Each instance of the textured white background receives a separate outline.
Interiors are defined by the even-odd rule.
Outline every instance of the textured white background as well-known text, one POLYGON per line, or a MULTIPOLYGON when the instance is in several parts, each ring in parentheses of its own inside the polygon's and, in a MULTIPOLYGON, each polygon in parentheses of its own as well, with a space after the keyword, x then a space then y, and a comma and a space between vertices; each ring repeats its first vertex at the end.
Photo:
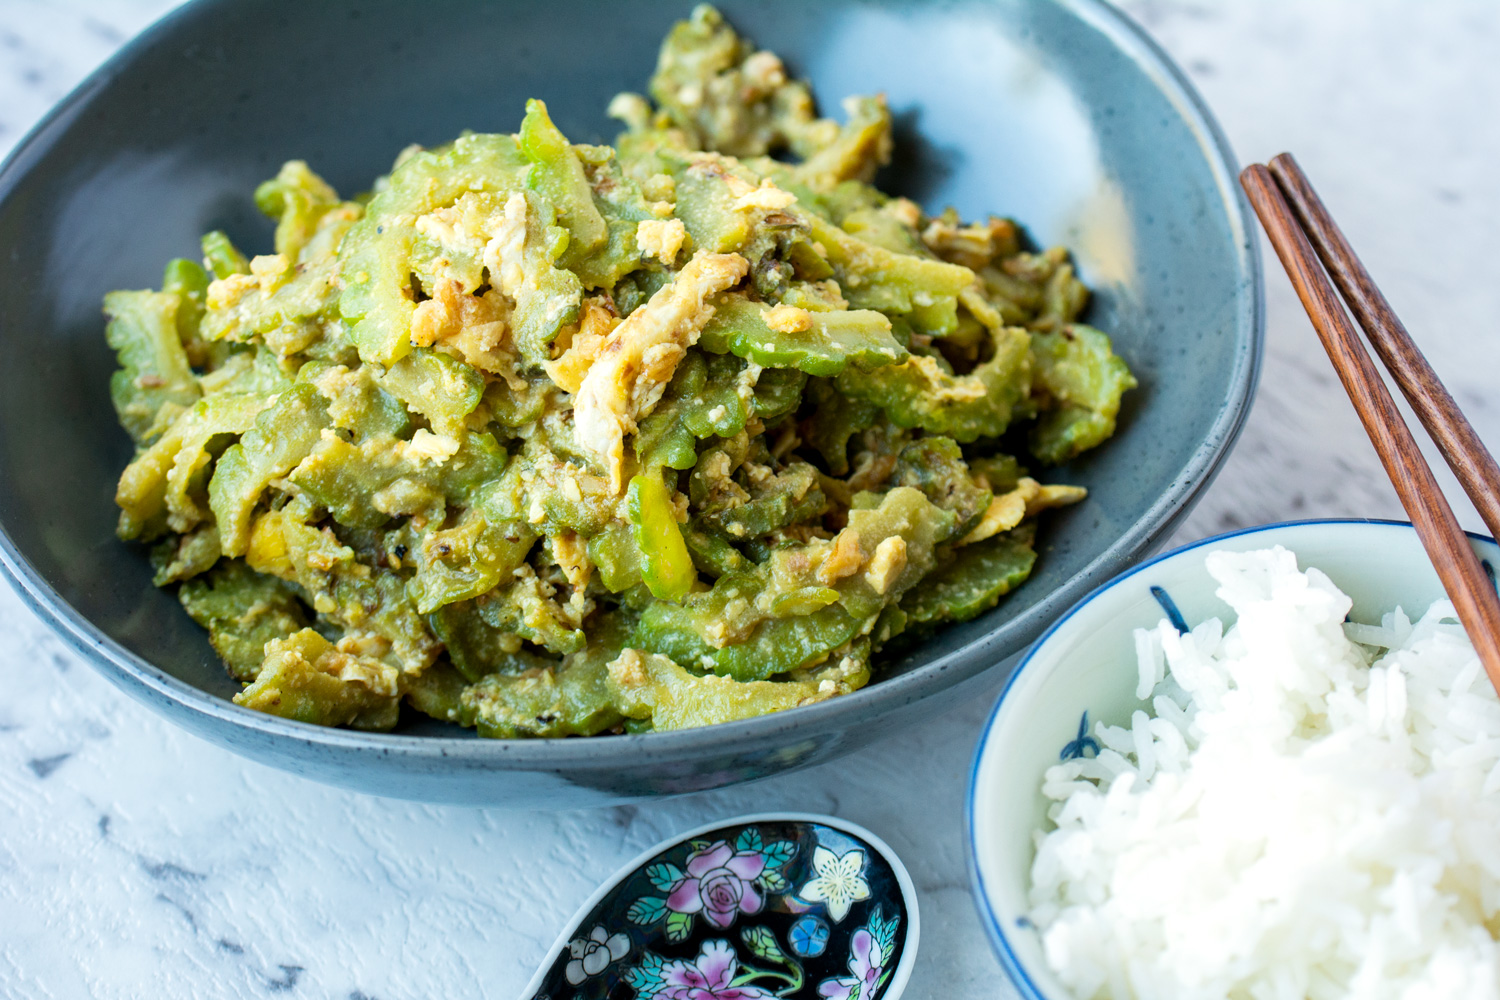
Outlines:
MULTIPOLYGON (((378 1000, 515 996, 573 908, 620 863, 657 840, 703 821, 753 809, 790 808, 836 813, 875 829, 908 861, 918 886, 925 930, 911 997, 977 998, 1008 995, 969 902, 960 826, 963 788, 973 740, 988 704, 977 703, 942 724, 891 738, 853 767, 830 766, 736 790, 654 804, 590 812, 524 813, 405 804, 340 792, 246 762, 177 731, 119 693, 62 647, 0 586, 0 997, 299 996, 378 1000)), ((1191 73, 1246 163, 1293 149, 1482 435, 1500 445, 1500 336, 1494 233, 1500 230, 1500 133, 1493 108, 1500 89, 1500 6, 1490 2, 1293 2, 1133 0, 1125 5, 1191 73)), ((1400 516, 1400 509, 1268 247, 1268 346, 1259 397, 1238 449, 1177 540, 1269 520, 1329 515, 1400 516)), ((169 7, 170 0, 0 0, 0 154, 119 44, 169 7)), ((1480 527, 1470 508, 1459 505, 1466 527, 1480 527)))

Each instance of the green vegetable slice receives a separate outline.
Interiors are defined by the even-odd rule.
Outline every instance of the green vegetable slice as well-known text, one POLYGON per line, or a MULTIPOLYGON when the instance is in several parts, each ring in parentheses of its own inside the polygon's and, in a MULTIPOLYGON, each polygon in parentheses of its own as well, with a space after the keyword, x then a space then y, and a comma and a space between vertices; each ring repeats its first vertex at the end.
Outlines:
POLYGON ((445 722, 460 723, 462 714, 461 698, 468 681, 451 663, 439 661, 417 675, 403 674, 399 680, 400 688, 408 704, 423 714, 445 722))
POLYGON ((882 607, 895 601, 934 566, 934 547, 952 535, 956 515, 935 506, 918 490, 900 486, 883 496, 862 493, 857 507, 849 512, 844 543, 821 541, 775 551, 769 560, 750 571, 721 575, 710 590, 689 595, 680 605, 657 601, 644 611, 633 644, 688 665, 743 680, 759 680, 815 663, 871 626, 882 607), (889 555, 899 548, 899 560, 889 555))
POLYGON ((630 481, 627 494, 628 515, 640 557, 642 580, 654 596, 663 601, 679 601, 689 593, 696 580, 695 570, 677 522, 671 495, 659 475, 638 475, 630 481))
POLYGON ((522 191, 531 164, 513 136, 476 134, 463 136, 447 147, 413 154, 393 169, 384 188, 370 201, 364 217, 346 234, 338 255, 343 290, 338 304, 343 317, 352 324, 349 335, 364 361, 391 365, 412 350, 409 334, 416 305, 410 279, 417 264, 417 218, 454 205, 462 195, 475 193, 506 194, 522 191))
POLYGON ((699 343, 704 349, 718 354, 731 353, 768 368, 794 368, 816 376, 835 376, 851 365, 867 369, 904 362, 908 353, 892 336, 890 320, 883 314, 869 310, 812 312, 791 307, 769 307, 735 293, 717 297, 715 314, 704 327, 699 343))
POLYGON ((636 240, 639 222, 657 218, 635 181, 624 174, 612 151, 605 147, 573 147, 591 154, 591 159, 585 166, 585 173, 590 176, 594 195, 594 207, 606 224, 606 239, 595 251, 571 266, 586 288, 615 289, 621 279, 642 267, 642 252, 636 240))
POLYGON ((121 539, 153 538, 169 526, 176 531, 187 531, 208 515, 191 493, 212 459, 208 446, 218 438, 247 432, 270 401, 264 396, 246 393, 218 393, 199 401, 179 416, 150 447, 139 453, 121 475, 114 498, 122 510, 116 532, 121 539))
POLYGON ((609 675, 620 711, 627 717, 648 722, 653 731, 667 731, 700 727, 759 716, 826 699, 831 693, 820 691, 818 681, 738 681, 726 676, 693 674, 665 656, 627 651, 609 665, 609 675))
POLYGON ((462 696, 463 723, 475 726, 481 736, 495 738, 554 737, 596 734, 619 724, 623 718, 615 703, 615 692, 609 681, 608 663, 617 657, 628 633, 628 624, 618 612, 606 616, 593 627, 594 638, 588 647, 553 664, 518 675, 491 674, 465 690, 462 696))
POLYGON ((187 533, 163 541, 152 549, 151 558, 154 570, 153 584, 159 587, 188 579, 206 572, 216 564, 221 555, 221 546, 216 526, 212 524, 198 525, 187 533))
POLYGON ((275 639, 267 643, 265 661, 255 680, 233 699, 237 704, 270 714, 322 726, 348 726, 352 728, 379 731, 393 729, 399 717, 399 690, 396 669, 378 660, 339 652, 327 639, 309 627, 283 639, 275 639))
POLYGON ((533 99, 528 101, 518 137, 521 150, 533 164, 527 176, 527 186, 549 202, 557 215, 558 223, 568 231, 570 237, 567 248, 559 262, 563 267, 574 267, 603 245, 608 236, 608 226, 594 205, 592 193, 581 162, 567 140, 553 123, 543 102, 533 99))
POLYGON ((276 177, 261 184, 255 191, 254 198, 257 207, 266 215, 278 220, 274 244, 276 252, 296 261, 301 251, 313 237, 323 216, 340 203, 337 193, 303 161, 293 160, 284 164, 276 177))
POLYGON ((461 434, 465 418, 477 407, 484 394, 484 378, 476 369, 446 354, 420 348, 408 354, 392 365, 378 381, 380 387, 400 399, 413 411, 426 417, 434 428, 451 437, 461 434))
POLYGON ((691 555, 695 566, 699 571, 713 578, 744 571, 750 568, 751 562, 726 540, 715 532, 707 531, 696 525, 690 525, 684 533, 684 540, 691 555))
POLYGON ((442 606, 429 616, 429 622, 438 638, 444 642, 448 656, 454 668, 469 682, 476 682, 493 673, 517 675, 555 665, 555 661, 524 649, 520 635, 494 627, 480 615, 476 601, 463 601, 442 606))
POLYGON ((836 386, 846 396, 878 405, 895 424, 947 436, 964 443, 1004 433, 1014 417, 1025 414, 1031 383, 1030 337, 1024 329, 1005 327, 992 331, 992 356, 965 375, 953 375, 937 357, 913 354, 905 363, 866 371, 851 368, 838 377, 836 386))
POLYGON ((1113 353, 1109 337, 1097 329, 1081 324, 1069 324, 1055 332, 1032 334, 1036 386, 1049 398, 1054 409, 1044 412, 1031 437, 1032 450, 1041 460, 1060 464, 1101 443, 1113 435, 1122 395, 1139 384, 1123 361, 1113 353))
POLYGON ((300 585, 302 595, 322 617, 350 634, 374 639, 403 671, 418 673, 435 660, 442 649, 407 595, 404 578, 366 563, 328 527, 309 523, 313 512, 311 502, 298 499, 282 508, 265 512, 257 518, 247 546, 246 563, 257 572, 270 574, 300 585))
POLYGON ((891 115, 883 95, 851 97, 844 104, 849 117, 833 141, 807 158, 792 171, 798 180, 816 190, 827 190, 842 182, 855 181, 869 183, 879 167, 889 162, 892 150, 891 115))
POLYGON ((565 460, 545 445, 540 435, 535 435, 524 444, 520 453, 507 464, 502 474, 492 482, 476 484, 471 501, 492 523, 523 522, 547 536, 569 531, 590 539, 617 517, 620 499, 608 481, 582 466, 565 460))
POLYGON ((242 682, 252 681, 262 666, 267 642, 290 636, 306 626, 308 617, 293 588, 277 578, 252 571, 240 560, 222 562, 207 574, 185 582, 179 590, 179 599, 190 617, 209 632, 209 641, 234 678, 242 682))
POLYGON ((821 488, 816 470, 808 463, 796 461, 781 470, 749 485, 745 502, 703 514, 698 523, 730 539, 741 541, 756 538, 794 524, 815 520, 829 509, 829 502, 821 488))
MULTIPOLYGON (((837 604, 828 605, 810 614, 760 620, 743 640, 717 648, 699 634, 705 623, 704 606, 682 608, 659 601, 646 610, 632 644, 709 672, 744 682, 761 681, 818 662, 854 638, 859 632, 862 624, 837 604)), ((749 582, 743 578, 725 576, 716 583, 715 590, 731 580, 743 586, 749 582)))
POLYGON ((956 299, 959 294, 974 285, 977 276, 968 268, 914 255, 895 252, 859 238, 816 215, 807 215, 811 239, 824 247, 827 259, 850 304, 863 309, 873 309, 888 313, 910 313, 914 308, 928 306, 944 298, 956 299))
POLYGON ((583 649, 588 641, 584 632, 576 626, 576 616, 569 614, 553 598, 553 587, 539 578, 528 564, 523 564, 506 583, 483 596, 477 603, 478 612, 485 622, 499 630, 512 633, 558 654, 574 653, 583 649))
POLYGON ((1030 574, 1036 558, 1034 547, 1034 523, 1029 522, 1010 531, 979 542, 957 548, 942 562, 933 574, 904 598, 901 607, 913 624, 929 624, 945 621, 966 621, 995 606, 1001 597, 1020 585, 1030 574))
POLYGON ((297 383, 278 397, 275 403, 260 412, 253 427, 220 458, 208 486, 209 505, 219 526, 224 553, 230 556, 244 555, 248 546, 251 516, 257 502, 273 480, 291 471, 320 442, 322 430, 329 424, 326 403, 313 387, 305 383, 297 383))
POLYGON ((611 522, 589 539, 587 547, 588 556, 599 571, 599 582, 611 593, 620 594, 643 583, 642 568, 642 552, 635 538, 633 526, 620 522, 611 522))
MULTIPOLYGON (((877 206, 856 208, 837 217, 837 225, 846 232, 866 242, 894 252, 922 257, 932 257, 931 253, 922 242, 918 233, 901 222, 890 211, 877 206)), ((880 203, 884 203, 884 197, 877 194, 880 203)))
POLYGON ((184 258, 177 258, 168 262, 164 270, 162 289, 165 294, 177 295, 179 301, 175 316, 178 336, 183 345, 187 360, 195 367, 219 366, 227 360, 227 351, 216 351, 201 335, 201 323, 205 312, 206 294, 210 279, 207 271, 198 262, 184 258))
POLYGON ((161 430, 160 419, 164 416, 173 417, 198 399, 201 391, 192 373, 178 328, 178 311, 185 308, 183 296, 169 292, 119 291, 106 294, 103 307, 109 318, 105 338, 116 353, 121 368, 110 377, 110 393, 121 424, 138 444, 148 441, 161 430))
POLYGON ((491 591, 521 566, 537 537, 527 526, 515 524, 491 525, 477 510, 469 508, 452 528, 433 530, 426 534, 414 551, 417 570, 407 583, 407 592, 419 613, 428 614, 445 605, 474 598, 491 591))
POLYGON ((915 487, 923 492, 933 503, 957 516, 953 537, 962 537, 972 529, 989 506, 994 496, 992 490, 976 484, 957 444, 952 438, 933 436, 920 439, 904 446, 897 458, 896 466, 889 480, 891 485, 915 487))
MULTIPOLYGON (((281 255, 258 257, 249 263, 250 272, 232 274, 209 286, 206 297, 206 310, 200 329, 203 339, 210 341, 262 342, 283 358, 307 351, 328 336, 328 314, 332 312, 339 296, 336 250, 360 213, 357 206, 347 205, 321 212, 296 257, 281 255)), ((341 329, 334 332, 341 339, 341 329)))
POLYGON ((666 467, 685 471, 697 463, 696 441, 717 436, 728 437, 741 433, 753 417, 768 422, 796 410, 807 376, 796 369, 759 369, 732 355, 705 354, 690 348, 653 412, 641 421, 635 437, 635 450, 640 465, 649 471, 666 467))
POLYGON ((804 83, 764 70, 767 59, 779 69, 781 60, 760 51, 739 36, 714 7, 700 3, 688 19, 676 23, 662 43, 655 73, 650 82, 650 92, 676 126, 686 132, 695 148, 714 149, 737 156, 757 156, 788 145, 804 156, 833 139, 838 127, 816 120, 812 99, 804 83))
POLYGON ((334 427, 348 431, 353 442, 363 442, 376 438, 409 438, 414 428, 410 413, 402 400, 379 386, 372 368, 360 366, 351 371, 347 366, 310 360, 298 370, 298 379, 316 386, 328 402, 330 420, 334 427))
POLYGON ((850 397, 839 391, 832 382, 821 379, 812 379, 808 385, 808 394, 815 407, 811 418, 804 423, 809 442, 822 457, 831 473, 840 476, 848 474, 848 443, 850 438, 873 425, 882 413, 874 404, 850 397))
POLYGON ((227 234, 217 230, 205 234, 201 240, 201 247, 204 257, 204 265, 218 279, 224 279, 237 274, 250 274, 249 260, 233 244, 227 234))

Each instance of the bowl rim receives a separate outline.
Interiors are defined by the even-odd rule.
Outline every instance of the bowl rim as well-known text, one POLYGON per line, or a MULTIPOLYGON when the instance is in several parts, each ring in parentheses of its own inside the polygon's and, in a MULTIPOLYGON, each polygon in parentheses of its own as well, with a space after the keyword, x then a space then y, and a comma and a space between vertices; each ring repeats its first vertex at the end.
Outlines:
MULTIPOLYGON (((879 716, 978 675, 1026 647, 1095 580, 1120 569, 1159 545, 1210 485, 1243 429, 1260 375, 1264 343, 1264 282, 1259 242, 1249 224, 1248 204, 1237 184, 1236 158, 1223 130, 1183 70, 1137 23, 1105 0, 1045 0, 1103 34, 1174 105, 1215 181, 1236 262, 1232 328, 1238 341, 1229 375, 1230 392, 1195 448, 1169 485, 1131 525, 1083 568, 1023 612, 921 666, 842 697, 765 716, 688 730, 613 736, 602 745, 596 740, 479 739, 470 734, 449 737, 360 732, 316 726, 252 711, 172 676, 102 631, 61 596, 20 551, 0 522, 0 573, 33 612, 104 677, 139 699, 170 704, 175 720, 203 736, 218 724, 288 744, 298 743, 332 752, 372 749, 413 758, 459 758, 495 770, 566 769, 586 765, 614 767, 615 753, 631 753, 638 759, 679 759, 756 743, 773 734, 786 738, 823 732, 825 720, 879 716)), ((170 42, 176 31, 214 16, 237 0, 193 0, 167 13, 124 44, 47 113, 20 140, 0 164, 0 205, 27 174, 31 165, 107 85, 143 54, 170 42)))
MULTIPOLYGON (((1203 538, 1162 553, 1131 567, 1092 591, 1060 617, 1036 640, 1019 661, 997 698, 983 726, 972 758, 965 800, 964 832, 966 841, 966 859, 972 896, 991 945, 1004 970, 1024 1000, 1070 1000, 1043 993, 1033 980, 1013 947, 991 901, 979 860, 975 804, 978 793, 980 772, 1002 708, 1023 674, 1057 632, 1106 592, 1163 562, 1202 548, 1247 535, 1301 527, 1334 527, 1335 531, 1352 526, 1367 526, 1415 529, 1411 521, 1380 518, 1339 517, 1279 521, 1232 530, 1203 538)), ((1496 539, 1475 531, 1464 531, 1470 540, 1497 545, 1496 539)))

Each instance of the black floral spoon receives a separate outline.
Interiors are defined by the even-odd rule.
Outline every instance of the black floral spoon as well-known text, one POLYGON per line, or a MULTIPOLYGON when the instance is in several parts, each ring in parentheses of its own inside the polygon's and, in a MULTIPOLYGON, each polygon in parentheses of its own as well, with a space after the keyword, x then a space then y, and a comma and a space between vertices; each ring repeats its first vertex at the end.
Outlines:
POLYGON ((919 922, 915 894, 905 867, 882 841, 863 829, 833 818, 792 814, 767 814, 722 821, 661 844, 619 872, 580 909, 523 995, 540 1000, 765 1000, 778 997, 829 1000, 897 1000, 906 984, 916 954, 919 922))

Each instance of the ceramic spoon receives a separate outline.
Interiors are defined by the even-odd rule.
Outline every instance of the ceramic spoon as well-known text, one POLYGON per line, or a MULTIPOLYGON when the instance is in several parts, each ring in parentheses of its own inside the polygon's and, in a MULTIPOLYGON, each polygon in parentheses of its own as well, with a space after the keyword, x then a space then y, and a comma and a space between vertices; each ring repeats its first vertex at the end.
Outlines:
POLYGON ((904 866, 881 840, 860 827, 833 818, 798 814, 764 814, 717 822, 656 846, 617 873, 584 904, 558 940, 524 994, 535 1000, 666 1000, 690 996, 704 1000, 768 1000, 773 997, 823 1000, 897 1000, 908 980, 917 949, 919 925, 916 896, 904 866))

